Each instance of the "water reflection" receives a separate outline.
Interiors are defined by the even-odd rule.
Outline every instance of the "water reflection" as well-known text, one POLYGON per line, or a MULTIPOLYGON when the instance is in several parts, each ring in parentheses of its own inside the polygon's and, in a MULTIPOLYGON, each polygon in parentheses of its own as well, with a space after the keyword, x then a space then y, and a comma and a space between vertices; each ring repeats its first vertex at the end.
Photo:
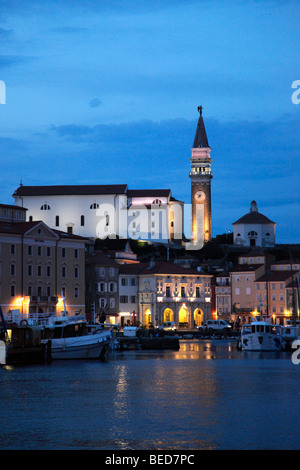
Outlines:
POLYGON ((300 418, 298 399, 300 387, 300 366, 293 365, 287 353, 261 353, 237 351, 235 341, 184 340, 180 342, 180 351, 127 351, 114 352, 107 362, 89 361, 54 362, 50 365, 4 368, 0 369, 0 388, 2 392, 2 420, 6 423, 2 430, 0 448, 11 449, 179 449, 245 449, 266 448, 283 449, 287 444, 291 450, 299 448, 299 441, 295 432, 295 424, 300 418), (18 405, 16 413, 16 398, 18 405))

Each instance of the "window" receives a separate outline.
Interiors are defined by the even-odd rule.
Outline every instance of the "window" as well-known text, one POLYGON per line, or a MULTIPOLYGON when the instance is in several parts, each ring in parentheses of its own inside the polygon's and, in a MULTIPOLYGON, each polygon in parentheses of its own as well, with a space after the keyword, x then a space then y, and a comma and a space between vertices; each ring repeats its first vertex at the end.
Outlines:
POLYGON ((259 290, 260 288, 260 284, 258 282, 256 285, 256 289, 259 290))
POLYGON ((75 259, 78 259, 79 258, 79 254, 78 249, 75 249, 74 251, 74 255, 75 259))
POLYGON ((124 295, 122 296, 120 296, 120 303, 128 303, 128 296, 124 295))
POLYGON ((98 209, 100 207, 98 203, 95 202, 90 205, 90 209, 98 209))
POLYGON ((163 202, 159 199, 155 199, 152 204, 155 205, 161 205, 162 203, 163 202))
POLYGON ((47 277, 51 277, 51 266, 48 265, 46 268, 47 277))
POLYGON ((32 272, 33 266, 32 265, 28 265, 27 269, 28 275, 28 276, 32 276, 32 272))
POLYGON ((74 297, 77 298, 79 297, 79 289, 80 288, 76 287, 74 289, 74 297))
POLYGON ((59 224, 59 216, 57 215, 55 219, 55 224, 58 228, 59 224))
POLYGON ((170 286, 166 286, 166 297, 171 297, 170 286))
POLYGON ((37 248, 37 254, 38 256, 42 256, 42 248, 43 247, 39 246, 37 248))
POLYGON ((109 285, 109 292, 114 292, 114 282, 110 282, 109 285))
POLYGON ((136 303, 136 296, 134 295, 132 296, 131 297, 131 303, 136 303))
POLYGON ((127 286, 127 279, 125 278, 121 278, 121 285, 123 286, 127 286))
POLYGON ((65 278, 66 276, 66 268, 64 265, 62 268, 62 277, 65 278))
POLYGON ((27 295, 30 296, 32 295, 32 287, 30 284, 27 288, 27 295))
POLYGON ((42 267, 43 266, 39 265, 37 267, 37 274, 40 278, 42 275, 42 267))
POLYGON ((240 295, 240 288, 236 288, 235 290, 235 294, 238 295, 240 295))
POLYGON ((135 286, 136 284, 136 279, 135 278, 131 278, 131 286, 135 286))
POLYGON ((110 308, 115 308, 115 299, 114 298, 110 298, 109 303, 110 308))
POLYGON ((198 286, 196 286, 196 297, 200 297, 200 287, 198 286))
POLYGON ((101 308, 105 308, 106 304, 106 302, 107 302, 105 298, 100 298, 99 301, 99 307, 101 308))
POLYGON ((62 257, 65 258, 66 256, 66 249, 64 248, 62 248, 62 257))
POLYGON ((28 256, 32 256, 32 246, 28 246, 28 256))
POLYGON ((11 287, 11 297, 14 297, 15 295, 15 287, 13 284, 11 287))
POLYGON ((251 294, 251 288, 247 287, 246 290, 246 294, 249 295, 251 294))
POLYGON ((181 286, 181 297, 185 297, 186 296, 185 291, 185 286, 181 286))
POLYGON ((47 296, 50 297, 51 295, 51 286, 47 286, 47 296))
POLYGON ((105 292, 106 290, 106 283, 102 282, 99 282, 98 285, 98 292, 105 292))
POLYGON ((50 206, 46 203, 42 205, 40 209, 41 210, 50 210, 50 206))
POLYGON ((51 247, 47 247, 46 249, 47 257, 50 257, 51 255, 51 247))
POLYGON ((79 276, 79 271, 78 267, 75 267, 74 270, 74 274, 75 278, 78 278, 79 276))
POLYGON ((42 286, 38 286, 37 289, 37 294, 40 298, 42 295, 42 286))
POLYGON ((10 273, 13 277, 16 273, 15 272, 15 264, 11 264, 10 269, 10 273))
POLYGON ((13 244, 11 245, 11 249, 10 253, 14 255, 16 250, 15 249, 15 245, 13 244))
POLYGON ((109 215, 106 215, 106 226, 109 226, 109 215))
POLYGON ((110 277, 114 277, 114 274, 115 272, 113 267, 110 267, 109 270, 109 275, 110 277))
POLYGON ((81 226, 84 226, 85 222, 85 220, 84 215, 81 215, 81 226))

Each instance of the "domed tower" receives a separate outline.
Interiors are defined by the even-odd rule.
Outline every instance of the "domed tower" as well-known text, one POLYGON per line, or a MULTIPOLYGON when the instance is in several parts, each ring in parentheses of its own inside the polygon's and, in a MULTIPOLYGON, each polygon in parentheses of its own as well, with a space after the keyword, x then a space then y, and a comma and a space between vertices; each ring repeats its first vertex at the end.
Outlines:
POLYGON ((202 106, 198 106, 198 110, 200 115, 198 121, 196 132, 192 149, 191 164, 191 170, 189 175, 191 179, 191 194, 192 216, 192 238, 193 244, 197 245, 197 248, 201 248, 207 241, 211 240, 212 236, 211 209, 211 180, 213 176, 211 170, 211 164, 212 160, 210 156, 211 149, 209 146, 202 114, 202 106))

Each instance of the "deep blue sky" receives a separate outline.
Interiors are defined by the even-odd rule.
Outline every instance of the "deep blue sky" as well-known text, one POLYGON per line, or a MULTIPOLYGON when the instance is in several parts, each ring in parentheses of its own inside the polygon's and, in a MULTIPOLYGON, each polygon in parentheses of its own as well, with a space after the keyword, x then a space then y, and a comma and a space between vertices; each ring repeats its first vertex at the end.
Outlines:
POLYGON ((292 103, 292 82, 299 79, 300 2, 296 0, 224 1, 87 0, 71 1, 0 0, 0 79, 6 84, 6 104, 0 104, 0 203, 13 203, 12 194, 22 179, 23 185, 52 184, 128 184, 131 189, 150 188, 171 188, 174 197, 190 203, 189 160, 198 118, 197 107, 201 103, 213 161, 212 199, 213 217, 213 236, 232 229, 232 223, 250 210, 251 199, 257 201, 259 211, 277 223, 277 243, 299 243, 299 202, 300 106, 292 103))

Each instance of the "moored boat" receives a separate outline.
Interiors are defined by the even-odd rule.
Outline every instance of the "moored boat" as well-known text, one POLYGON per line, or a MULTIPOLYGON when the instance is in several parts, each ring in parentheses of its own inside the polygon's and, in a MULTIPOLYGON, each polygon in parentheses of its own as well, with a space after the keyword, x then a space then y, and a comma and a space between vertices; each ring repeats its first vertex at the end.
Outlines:
POLYGON ((270 324, 270 322, 262 320, 258 320, 252 322, 249 324, 242 325, 241 334, 240 339, 238 345, 239 349, 251 351, 279 351, 283 350, 284 342, 281 334, 275 326, 270 324))

